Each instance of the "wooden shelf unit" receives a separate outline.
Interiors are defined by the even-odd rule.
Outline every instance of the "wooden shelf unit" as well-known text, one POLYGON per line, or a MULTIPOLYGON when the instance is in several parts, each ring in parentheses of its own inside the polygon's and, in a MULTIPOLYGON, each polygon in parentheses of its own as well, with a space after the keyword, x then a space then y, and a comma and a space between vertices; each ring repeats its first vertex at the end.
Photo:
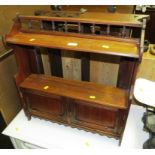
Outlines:
MULTIPOLYGON (((22 103, 26 115, 30 120, 32 116, 36 116, 56 122, 93 132, 121 139, 125 125, 128 112, 131 102, 132 89, 138 64, 140 61, 142 56, 146 21, 149 17, 147 15, 115 14, 90 13, 78 14, 76 13, 74 17, 50 17, 50 15, 38 16, 17 16, 14 20, 14 25, 10 33, 6 37, 6 41, 14 50, 16 57, 18 67, 18 71, 15 77, 16 83, 21 97, 22 103), (49 76, 44 74, 44 70, 42 64, 39 47, 48 48, 49 50, 49 54, 56 53, 56 49, 64 49, 69 51, 91 53, 96 53, 120 57, 119 69, 116 87, 101 85, 87 81, 77 81, 64 79, 63 76, 55 77, 56 75, 49 76), (126 32, 126 27, 137 27, 141 29, 142 34, 138 39, 127 37, 126 32), (121 32, 116 36, 111 33, 111 26, 119 29, 121 32), (22 25, 26 20, 27 27, 22 25), (74 27, 74 32, 70 32, 72 27, 74 27), (40 30, 37 29, 39 24, 40 30), (37 28, 34 27, 36 23, 37 28)), ((55 64, 58 63, 56 60, 55 64)))
POLYGON ((125 109, 127 108, 127 102, 128 96, 127 91, 118 88, 107 86, 102 85, 90 82, 84 82, 71 80, 67 80, 62 78, 52 76, 37 74, 32 74, 26 78, 20 85, 20 88, 24 91, 30 91, 36 93, 49 94, 50 97, 51 93, 53 95, 57 95, 68 98, 80 100, 85 102, 89 102, 95 105, 108 107, 112 108, 125 109))
POLYGON ((49 35, 43 34, 19 33, 15 35, 7 38, 7 42, 10 43, 22 45, 35 46, 45 47, 52 48, 70 50, 75 51, 79 51, 92 53, 96 53, 112 55, 121 56, 132 57, 137 58, 139 57, 138 48, 136 44, 137 43, 126 43, 112 40, 100 39, 81 38, 66 36, 68 37, 64 36, 49 35), (95 44, 92 43, 96 42, 95 43, 95 44))

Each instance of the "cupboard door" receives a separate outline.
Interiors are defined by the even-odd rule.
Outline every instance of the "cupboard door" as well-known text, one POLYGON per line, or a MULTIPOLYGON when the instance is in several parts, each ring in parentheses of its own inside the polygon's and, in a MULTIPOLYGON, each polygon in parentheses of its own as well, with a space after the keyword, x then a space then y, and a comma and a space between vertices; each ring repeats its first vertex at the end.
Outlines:
POLYGON ((46 118, 51 119, 55 118, 64 120, 66 118, 62 116, 66 115, 65 114, 65 103, 61 97, 56 95, 45 96, 38 94, 24 92, 23 95, 23 97, 27 106, 28 111, 32 114, 41 116, 46 118))
POLYGON ((83 101, 75 101, 74 104, 73 109, 74 113, 73 111, 72 123, 75 124, 82 125, 82 126, 93 130, 97 130, 103 132, 108 129, 109 131, 113 131, 116 130, 116 125, 117 121, 118 111, 117 109, 107 109, 104 107, 97 107, 90 105, 92 104, 81 102, 83 101))

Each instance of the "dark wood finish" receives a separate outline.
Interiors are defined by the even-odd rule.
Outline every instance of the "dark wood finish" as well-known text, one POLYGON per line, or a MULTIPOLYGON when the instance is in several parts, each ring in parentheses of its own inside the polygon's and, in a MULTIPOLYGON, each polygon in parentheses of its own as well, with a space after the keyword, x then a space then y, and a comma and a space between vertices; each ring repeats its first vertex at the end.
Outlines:
POLYGON ((132 89, 138 64, 142 56, 143 50, 143 45, 147 15, 139 15, 115 14, 93 13, 79 13, 74 17, 60 17, 38 16, 21 16, 17 17, 11 32, 6 36, 6 40, 14 49, 18 66, 18 72, 16 76, 16 81, 22 101, 23 107, 26 115, 30 120, 32 116, 37 116, 41 118, 48 119, 54 122, 60 123, 74 127, 97 133, 102 134, 121 139, 125 126, 131 101, 132 93, 132 89), (89 53, 96 53, 121 57, 118 75, 117 88, 85 81, 89 81, 89 53), (62 68, 60 58, 60 52, 56 53, 60 49, 83 53, 81 55, 82 61, 82 81, 74 81, 61 78, 62 74, 62 68), (49 53, 52 75, 61 76, 59 77, 49 76, 40 74, 44 72, 39 68, 42 68, 40 53, 34 50, 38 47, 50 48, 49 53), (126 26, 142 28, 141 35, 136 39, 126 38, 125 35, 126 26), (111 36, 111 26, 122 27, 123 33, 118 37, 111 36), (95 27, 98 23, 107 26, 107 32, 97 36, 95 27), (73 33, 68 31, 70 23, 73 27, 75 21, 77 30, 78 31, 73 33), (38 22, 39 21, 40 30, 33 29, 32 23, 34 20, 38 22), (24 20, 28 21, 28 30, 22 30, 22 21, 24 20), (51 30, 48 29, 51 25, 51 30))
POLYGON ((126 58, 121 58, 120 63, 118 75, 117 87, 124 89, 128 89, 129 90, 132 84, 132 79, 133 77, 131 76, 129 76, 134 74, 134 69, 136 68, 134 68, 136 63, 136 59, 126 58))
POLYGON ((62 97, 55 95, 50 95, 50 97, 45 95, 41 95, 37 93, 32 93, 24 91, 23 90, 24 101, 27 105, 28 107, 27 111, 30 118, 28 119, 30 119, 34 112, 34 115, 38 113, 43 113, 45 115, 50 115, 50 117, 60 120, 60 119, 64 120, 66 111, 65 108, 65 102, 62 97))
MULTIPOLYGON (((49 59, 50 63, 51 75, 61 77, 63 77, 62 66, 61 55, 61 51, 58 49, 53 49, 47 48, 49 59)), ((54 30, 59 26, 57 25, 52 25, 54 24, 48 21, 44 21, 42 22, 43 24, 43 29, 46 30, 50 30, 52 28, 54 30)))
POLYGON ((93 126, 94 126, 94 124, 101 126, 101 129, 104 125, 105 126, 113 128, 115 127, 117 110, 111 111, 113 110, 108 110, 103 108, 93 107, 86 105, 82 102, 76 101, 76 106, 74 110, 75 110, 75 119, 76 121, 88 123, 93 126))
POLYGON ((27 50, 28 52, 29 60, 31 71, 31 73, 42 74, 44 73, 43 65, 41 55, 40 49, 38 48, 34 48, 27 50))
POLYGON ((116 25, 120 25, 136 27, 142 27, 142 23, 141 22, 143 18, 148 18, 148 15, 138 15, 138 16, 134 14, 122 14, 118 13, 116 14, 102 13, 90 12, 86 12, 84 13, 79 13, 79 16, 73 17, 72 18, 68 17, 60 17, 42 16, 23 16, 21 15, 19 16, 21 20, 27 20, 32 19, 30 20, 35 20, 54 21, 60 21, 73 22, 77 22, 91 24, 92 22, 96 24, 105 24, 116 25))
POLYGON ((76 100, 72 110, 73 112, 73 116, 71 120, 71 122, 72 124, 77 126, 82 127, 87 130, 94 132, 97 130, 99 134, 105 134, 109 136, 113 136, 117 138, 121 138, 120 137, 119 131, 121 127, 120 124, 117 124, 118 121, 119 111, 115 109, 116 110, 108 109, 101 107, 100 108, 91 106, 84 103, 76 100))
POLYGON ((128 97, 127 92, 122 89, 114 88, 115 87, 104 86, 97 84, 89 82, 82 82, 78 81, 66 80, 61 78, 48 76, 46 75, 40 75, 32 74, 20 84, 20 89, 23 94, 24 98, 24 103, 28 106, 27 109, 29 118, 30 120, 31 115, 40 116, 41 112, 48 120, 49 117, 59 122, 67 123, 74 126, 74 125, 83 129, 88 128, 92 131, 97 130, 101 134, 105 133, 110 136, 114 135, 118 138, 119 136, 118 131, 120 130, 120 126, 116 125, 118 120, 116 119, 119 115, 119 109, 127 109, 127 103, 128 97), (44 89, 44 88, 48 86, 48 89, 44 89), (95 99, 90 97, 95 96, 95 99))
POLYGON ((88 53, 82 53, 81 56, 81 77, 82 81, 89 81, 90 79, 90 54, 88 53))
MULTIPOLYGON (((119 126, 124 126, 127 119, 128 114, 131 103, 132 97, 132 88, 134 84, 136 72, 137 72, 137 67, 139 63, 136 59, 134 59, 122 57, 120 61, 119 69, 118 74, 117 87, 120 88, 127 90, 129 93, 128 103, 129 107, 125 110, 121 110, 120 108, 119 112, 119 116, 117 116, 121 118, 119 118, 119 122, 121 125, 119 126)), ((122 129, 122 133, 124 130, 125 129, 122 129)), ((141 59, 141 57, 138 58, 141 59)), ((123 137, 119 138, 122 139, 122 138, 123 137)))
MULTIPOLYGON (((88 53, 81 53, 81 77, 82 81, 89 81, 90 79, 90 54, 88 53)), ((90 33, 91 31, 89 28, 89 24, 82 25, 82 28, 81 28, 84 33, 90 33)))
POLYGON ((16 59, 18 67, 18 71, 16 75, 15 76, 17 87, 23 80, 24 82, 25 77, 26 78, 29 74, 30 76, 31 70, 29 62, 29 58, 28 60, 29 57, 27 52, 25 52, 26 50, 26 48, 19 46, 13 46, 13 49, 15 52, 16 59), (25 59, 22 59, 23 58, 25 59))
POLYGON ((61 56, 61 51, 58 49, 51 49, 49 48, 47 49, 50 63, 51 73, 53 76, 63 77, 62 65, 61 56))

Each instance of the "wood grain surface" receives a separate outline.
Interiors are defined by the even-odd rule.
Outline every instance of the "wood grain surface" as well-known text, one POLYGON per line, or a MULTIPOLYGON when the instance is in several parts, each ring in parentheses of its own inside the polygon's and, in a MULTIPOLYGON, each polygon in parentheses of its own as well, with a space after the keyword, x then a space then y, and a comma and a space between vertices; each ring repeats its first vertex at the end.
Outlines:
POLYGON ((84 82, 68 80, 56 77, 44 75, 32 74, 27 78, 20 84, 20 88, 24 89, 28 89, 28 91, 32 91, 41 92, 45 94, 53 94, 62 96, 74 99, 78 99, 84 101, 98 104, 109 107, 116 108, 125 109, 127 106, 127 92, 122 89, 97 84, 89 82, 84 82), (44 89, 47 85, 49 89, 44 89))
POLYGON ((19 18, 23 20, 30 20, 28 19, 34 20, 38 20, 55 21, 60 21, 75 22, 88 23, 103 24, 118 25, 133 26, 138 27, 142 27, 142 22, 139 20, 143 18, 148 18, 148 15, 142 15, 128 14, 124 14, 116 13, 114 14, 97 12, 86 12, 84 13, 79 13, 79 16, 75 17, 60 17, 42 16, 26 16, 20 15, 19 18))
POLYGON ((103 40, 94 39, 82 38, 73 37, 59 36, 49 35, 39 34, 35 34, 21 33, 22 32, 18 33, 13 36, 8 36, 6 37, 6 41, 9 43, 21 45, 38 46, 51 48, 66 49, 64 50, 80 51, 94 53, 98 53, 112 55, 122 56, 138 58, 138 48, 136 44, 132 43, 118 42, 119 41, 103 40))

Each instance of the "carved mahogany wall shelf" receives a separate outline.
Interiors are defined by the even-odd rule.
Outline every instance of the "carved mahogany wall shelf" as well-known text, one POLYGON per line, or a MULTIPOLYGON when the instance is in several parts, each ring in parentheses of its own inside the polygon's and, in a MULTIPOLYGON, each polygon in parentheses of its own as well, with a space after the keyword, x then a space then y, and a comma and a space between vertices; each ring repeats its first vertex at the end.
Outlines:
POLYGON ((149 16, 145 15, 123 14, 87 13, 83 13, 72 17, 54 17, 49 14, 42 16, 17 16, 14 21, 14 25, 10 33, 6 37, 6 42, 10 44, 14 50, 18 66, 18 72, 15 78, 18 89, 21 97, 22 103, 26 115, 30 120, 32 115, 51 120, 51 121, 97 133, 121 139, 125 125, 131 101, 132 89, 138 64, 140 61, 142 56, 146 22, 149 16), (98 53, 106 55, 110 55, 120 57, 119 69, 116 87, 107 86, 90 82, 67 80, 62 77, 58 77, 45 75, 40 54, 39 47, 49 48, 48 53, 56 53, 56 49, 64 49, 69 51, 89 53, 98 53), (141 36, 138 38, 131 38, 126 32, 126 28, 137 27, 141 29, 141 36), (119 33, 111 32, 114 25, 116 29, 122 30, 119 33))

